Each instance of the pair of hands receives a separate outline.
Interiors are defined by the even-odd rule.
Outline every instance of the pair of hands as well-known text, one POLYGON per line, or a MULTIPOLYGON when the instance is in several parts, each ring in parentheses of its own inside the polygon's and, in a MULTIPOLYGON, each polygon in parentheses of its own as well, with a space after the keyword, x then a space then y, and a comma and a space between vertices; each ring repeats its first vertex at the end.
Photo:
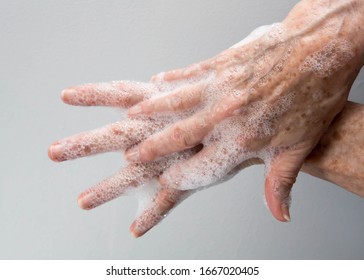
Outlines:
MULTIPOLYGON (((352 83, 360 69, 355 48, 344 36, 322 36, 320 22, 317 23, 317 33, 310 29, 293 32, 289 17, 282 23, 260 28, 242 42, 210 59, 181 69, 159 74, 148 83, 141 83, 124 81, 108 83, 92 84, 68 88, 62 92, 62 100, 70 105, 93 106, 107 106, 128 108, 129 118, 96 130, 82 133, 54 142, 49 149, 49 157, 55 161, 63 161, 110 151, 123 150, 130 163, 114 175, 81 194, 77 202, 83 209, 92 209, 133 189, 140 189, 147 192, 147 199, 140 202, 139 215, 132 224, 130 230, 134 236, 140 236, 158 223, 171 209, 197 189, 217 184, 235 174, 242 168, 263 161, 266 167, 265 194, 268 206, 275 218, 281 221, 289 221, 290 191, 304 160, 314 147, 335 116, 343 107, 352 83)), ((334 21, 329 24, 333 30, 342 23, 334 21)), ((299 7, 291 13, 296 16, 302 11, 299 7)))

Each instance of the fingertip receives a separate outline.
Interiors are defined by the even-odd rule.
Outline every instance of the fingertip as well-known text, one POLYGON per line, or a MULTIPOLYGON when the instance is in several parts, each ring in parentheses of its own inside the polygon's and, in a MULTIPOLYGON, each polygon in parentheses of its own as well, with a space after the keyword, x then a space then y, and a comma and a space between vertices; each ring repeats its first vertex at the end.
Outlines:
POLYGON ((273 216, 273 217, 279 221, 283 221, 282 222, 286 220, 283 216, 282 211, 281 213, 281 208, 279 204, 273 197, 266 193, 266 199, 267 205, 269 210, 273 216))
POLYGON ((61 100, 66 103, 69 104, 71 103, 72 98, 77 92, 73 87, 69 87, 65 89, 61 92, 61 100))
POLYGON ((91 209, 85 199, 83 199, 83 196, 85 195, 82 194, 78 197, 77 202, 77 203, 81 209, 85 210, 89 210, 91 209))
POLYGON ((99 200, 98 202, 98 196, 96 192, 91 189, 88 190, 80 194, 77 200, 77 202, 80 208, 86 210, 90 210, 100 205, 101 204, 99 200))
POLYGON ((282 210, 282 215, 284 219, 284 222, 291 222, 291 219, 289 209, 288 207, 284 207, 283 205, 282 210))
POLYGON ((65 102, 65 101, 67 97, 67 92, 66 94, 67 90, 68 89, 64 89, 64 91, 63 89, 60 96, 61 98, 61 100, 65 102))
POLYGON ((48 156, 52 161, 57 162, 61 162, 66 160, 64 159, 66 158, 62 157, 62 149, 60 144, 56 142, 49 146, 48 151, 48 156))
POLYGON ((143 232, 139 231, 136 225, 137 225, 137 222, 135 221, 134 220, 130 227, 130 231, 131 235, 135 238, 138 238, 142 236, 142 234, 143 236, 145 232, 143 232))
POLYGON ((274 218, 282 222, 290 222, 291 220, 289 209, 289 203, 290 199, 289 195, 282 195, 280 189, 282 188, 275 182, 271 182, 273 181, 268 178, 266 180, 265 191, 265 195, 267 204, 270 211, 274 218))
POLYGON ((133 222, 130 226, 129 230, 131 234, 134 238, 138 238, 139 236, 135 229, 135 221, 133 221, 133 222))
POLYGON ((53 150, 52 146, 53 145, 49 146, 47 152, 49 159, 52 159, 50 160, 55 161, 53 155, 53 151, 51 150, 53 150))

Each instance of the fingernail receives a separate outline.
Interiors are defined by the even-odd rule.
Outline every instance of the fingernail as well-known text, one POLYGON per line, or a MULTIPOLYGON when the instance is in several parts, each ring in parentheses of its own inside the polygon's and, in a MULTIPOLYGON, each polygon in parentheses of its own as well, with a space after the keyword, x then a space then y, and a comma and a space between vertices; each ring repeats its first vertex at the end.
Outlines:
POLYGON ((48 150, 48 154, 49 158, 55 161, 62 161, 66 160, 62 157, 62 149, 63 151, 62 145, 58 144, 54 144, 50 146, 48 150))
POLYGON ((129 115, 136 115, 141 113, 142 111, 142 110, 141 106, 137 105, 132 107, 131 107, 128 112, 129 115))
POLYGON ((283 218, 284 218, 286 222, 290 222, 291 220, 289 210, 289 208, 285 205, 283 206, 282 207, 283 218))
POLYGON ((139 158, 139 148, 137 147, 135 147, 131 149, 126 152, 126 158, 130 161, 137 161, 139 158))
POLYGON ((64 89, 61 93, 61 99, 64 101, 68 101, 71 97, 77 93, 77 91, 75 89, 71 88, 66 88, 68 89, 64 89))
POLYGON ((291 221, 289 216, 285 214, 283 216, 286 221, 286 222, 290 222, 291 221))

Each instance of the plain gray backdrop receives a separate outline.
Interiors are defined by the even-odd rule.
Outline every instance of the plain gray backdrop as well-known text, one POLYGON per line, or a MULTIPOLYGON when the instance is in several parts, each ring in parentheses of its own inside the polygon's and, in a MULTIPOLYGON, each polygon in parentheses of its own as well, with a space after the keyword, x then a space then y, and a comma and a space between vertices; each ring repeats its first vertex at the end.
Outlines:
MULTIPOLYGON (((0 190, 0 258, 5 259, 347 259, 364 258, 364 200, 329 183, 301 173, 293 190, 292 223, 280 223, 272 217, 263 202, 263 166, 246 169, 230 181, 196 194, 180 205, 157 227, 141 238, 135 239, 129 235, 128 229, 137 207, 135 199, 131 197, 122 197, 92 211, 81 210, 75 201, 79 193, 118 170, 122 163, 120 153, 111 153, 57 164, 47 158, 47 149, 50 143, 63 137, 119 120, 121 112, 108 108, 82 108, 64 105, 59 98, 61 90, 68 86, 91 82, 108 81, 124 79, 146 81, 155 73, 184 66, 210 57, 238 42, 257 26, 281 21, 297 1, 291 0, 274 0, 244 1, 240 0, 116 1, 75 0, 59 1, 2 1, 0 12, 0 119, 1 123, 0 190)), ((364 74, 354 84, 350 99, 364 103, 364 74)))

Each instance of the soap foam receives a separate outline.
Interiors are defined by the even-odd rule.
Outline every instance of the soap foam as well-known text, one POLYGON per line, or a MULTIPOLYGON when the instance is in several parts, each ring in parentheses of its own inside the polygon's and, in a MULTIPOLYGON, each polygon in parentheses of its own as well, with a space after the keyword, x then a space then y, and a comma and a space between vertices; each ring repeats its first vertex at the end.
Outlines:
POLYGON ((186 190, 209 186, 217 184, 233 169, 241 163, 252 158, 259 158, 268 164, 279 151, 280 147, 254 150, 255 142, 273 135, 276 130, 276 124, 280 116, 288 109, 291 103, 296 94, 292 93, 285 96, 278 98, 276 104, 273 106, 261 101, 253 103, 248 106, 241 111, 240 115, 231 117, 217 124, 214 129, 203 141, 204 149, 214 148, 206 156, 202 156, 200 160, 196 164, 184 164, 184 169, 180 170, 179 166, 181 162, 172 167, 163 177, 170 185, 182 190, 186 190), (219 142, 219 146, 214 144, 219 142), (252 143, 253 148, 249 147, 252 143))
POLYGON ((91 155, 102 152, 121 150, 127 149, 158 131, 160 131, 165 125, 162 121, 158 122, 151 121, 147 119, 120 121, 104 127, 66 138, 60 141, 62 148, 62 153, 56 156, 56 160, 68 160, 91 155))
POLYGON ((346 40, 342 39, 333 40, 320 50, 306 57, 304 61, 300 66, 299 70, 304 73, 305 72, 312 72, 319 77, 324 78, 330 76, 339 70, 347 64, 354 56, 353 49, 350 42, 346 40))
POLYGON ((253 30, 249 35, 239 42, 233 45, 231 48, 238 48, 242 46, 246 45, 258 39, 269 32, 274 30, 275 26, 277 26, 277 23, 274 24, 261 26, 253 30))
MULTIPOLYGON (((204 188, 218 184, 236 174, 239 170, 238 166, 243 162, 252 158, 259 158, 268 165, 276 154, 280 152, 281 147, 268 148, 261 150, 250 151, 244 147, 244 143, 257 139, 263 139, 274 134, 276 129, 275 125, 280 116, 288 109, 295 96, 295 92, 282 97, 282 89, 279 85, 273 94, 276 99, 273 106, 261 101, 255 102, 239 111, 239 115, 231 117, 216 125, 213 131, 203 140, 204 150, 218 142, 225 144, 221 146, 219 144, 213 151, 212 155, 202 158, 198 166, 191 165, 176 173, 181 176, 173 176, 172 170, 178 170, 178 166, 189 161, 195 152, 191 152, 188 156, 170 161, 166 165, 172 168, 163 175, 163 181, 169 182, 169 186, 181 190, 191 190, 204 188)), ((235 92, 236 97, 246 94, 253 94, 256 89, 266 84, 267 80, 252 79, 251 73, 255 70, 260 70, 260 74, 268 72, 273 68, 273 72, 282 71, 285 61, 289 56, 292 49, 285 49, 279 45, 285 30, 279 24, 264 26, 257 29, 245 39, 231 48, 238 48, 268 34, 263 43, 270 44, 275 43, 280 50, 281 57, 278 64, 269 66, 265 64, 266 59, 260 56, 261 64, 255 65, 256 69, 250 69, 243 65, 239 65, 230 68, 229 72, 222 78, 223 83, 217 84, 217 73, 213 71, 206 71, 204 75, 191 79, 180 80, 169 83, 164 82, 164 72, 154 79, 155 86, 159 89, 159 93, 153 95, 152 99, 167 95, 179 88, 190 84, 205 83, 206 85, 200 106, 178 113, 160 113, 149 116, 154 122, 163 119, 163 123, 168 127, 177 121, 188 117, 216 102, 222 98, 231 95, 231 90, 226 84, 236 76, 245 77, 250 83, 246 90, 235 92)), ((162 217, 149 217, 147 213, 153 206, 153 197, 155 193, 149 194, 143 190, 148 188, 148 184, 139 189, 143 194, 139 200, 140 204, 138 213, 144 213, 146 219, 151 218, 156 221, 162 217)), ((140 227, 143 222, 139 221, 140 227)), ((156 188, 155 184, 152 189, 156 188)))
MULTIPOLYGON (((271 162, 273 157, 280 152, 279 147, 261 149, 253 146, 258 142, 275 134, 277 122, 283 113, 287 111, 296 93, 292 93, 282 97, 282 89, 278 86, 276 91, 271 94, 275 101, 270 104, 259 100, 237 110, 235 115, 217 124, 207 137, 203 141, 204 148, 200 153, 212 149, 196 166, 192 164, 182 170, 178 170, 180 165, 188 162, 196 153, 196 149, 192 149, 167 156, 149 163, 141 164, 130 175, 122 172, 107 192, 98 186, 90 191, 98 192, 99 199, 98 204, 108 201, 122 194, 134 193, 138 200, 138 212, 137 227, 141 230, 146 229, 164 218, 156 210, 155 199, 161 189, 159 182, 150 178, 156 178, 166 170, 170 170, 162 175, 164 180, 175 191, 200 189, 218 184, 236 174, 239 170, 238 166, 243 162, 252 158, 259 158, 267 164, 271 162), (176 170, 178 175, 174 176, 171 170, 176 170), (134 178, 128 181, 125 177, 134 178)), ((237 98, 246 95, 254 95, 258 88, 264 86, 268 81, 269 75, 267 75, 266 80, 258 78, 264 73, 268 73, 273 69, 274 73, 281 71, 289 52, 280 45, 284 31, 280 24, 268 25, 257 29, 245 39, 232 47, 234 49, 241 47, 245 44, 253 43, 256 38, 263 38, 256 49, 273 44, 280 50, 280 62, 275 65, 266 65, 267 57, 255 54, 258 62, 253 66, 237 65, 233 67, 222 77, 217 77, 219 73, 209 70, 195 77, 171 82, 164 82, 165 73, 161 73, 154 78, 152 87, 146 86, 145 95, 151 99, 165 96, 187 85, 203 84, 204 88, 201 104, 190 109, 179 113, 160 113, 145 117, 137 117, 136 121, 148 123, 135 130, 130 130, 130 134, 135 136, 129 141, 116 144, 107 137, 102 137, 96 141, 111 146, 107 149, 127 149, 139 143, 150 135, 158 132, 172 125, 177 121, 187 118, 201 110, 209 110, 211 105, 226 97, 233 95, 237 98), (242 77, 247 86, 242 89, 232 93, 231 87, 227 86, 227 82, 233 82, 236 76, 242 77), (219 79, 222 83, 216 83, 219 79)), ((100 88, 101 91, 113 90, 106 85, 100 88)), ((169 200, 173 201, 177 199, 172 191, 169 200)))
POLYGON ((136 97, 136 93, 141 94, 145 98, 150 98, 152 93, 155 91, 154 85, 146 83, 130 81, 114 81, 109 83, 87 84, 82 85, 76 89, 70 89, 75 90, 78 94, 66 94, 71 90, 67 89, 62 92, 62 96, 67 95, 66 102, 70 103, 74 105, 85 105, 90 106, 97 105, 114 106, 129 107, 129 101, 136 97))
MULTIPOLYGON (((257 100, 242 108, 236 110, 234 115, 217 124, 207 137, 202 142, 204 147, 200 155, 206 152, 196 164, 192 161, 193 151, 181 158, 166 159, 165 168, 160 173, 170 168, 162 177, 169 187, 181 190, 194 190, 201 189, 218 184, 236 174, 239 170, 238 165, 253 158, 262 159, 268 171, 275 157, 293 147, 277 147, 261 148, 258 142, 272 137, 276 132, 276 126, 283 114, 287 112, 296 96, 295 92, 284 94, 284 85, 277 85, 270 96, 272 102, 261 101, 257 100)), ((189 117, 201 110, 211 110, 210 106, 225 97, 233 95, 238 99, 242 96, 253 95, 268 83, 273 76, 282 71, 292 52, 294 41, 287 47, 282 44, 285 34, 285 30, 281 24, 274 24, 269 26, 263 26, 255 30, 246 38, 229 49, 237 50, 247 44, 254 44, 255 39, 261 39, 254 46, 256 51, 248 55, 247 59, 256 59, 254 64, 249 63, 232 66, 222 75, 212 70, 207 71, 202 75, 169 83, 164 82, 164 74, 161 74, 153 81, 160 91, 151 98, 156 98, 167 95, 179 88, 187 85, 203 83, 206 85, 204 89, 201 104, 191 109, 178 113, 160 113, 149 117, 158 123, 162 118, 166 128, 177 121, 189 117), (235 83, 235 76, 239 76, 242 89, 232 91, 227 84, 235 83), (268 65, 272 55, 276 56, 277 63, 273 65, 268 65), (219 83, 215 81, 223 81, 219 83)), ((299 68, 300 72, 311 72, 320 77, 328 77, 340 69, 354 56, 350 43, 344 40, 333 40, 326 47, 308 56, 299 68)), ((152 210, 158 182, 154 182, 154 186, 150 192, 145 192, 149 184, 144 185, 140 190, 143 194, 139 200, 140 204, 138 212, 146 215, 144 220, 139 220, 139 226, 144 229, 149 218, 156 222, 163 218, 158 216, 152 210)), ((282 198, 285 206, 290 206, 290 196, 277 183, 273 194, 282 198)), ((226 63, 226 57, 222 56, 217 58, 214 63, 226 63)), ((314 98, 321 98, 321 92, 313 92, 314 98)))

